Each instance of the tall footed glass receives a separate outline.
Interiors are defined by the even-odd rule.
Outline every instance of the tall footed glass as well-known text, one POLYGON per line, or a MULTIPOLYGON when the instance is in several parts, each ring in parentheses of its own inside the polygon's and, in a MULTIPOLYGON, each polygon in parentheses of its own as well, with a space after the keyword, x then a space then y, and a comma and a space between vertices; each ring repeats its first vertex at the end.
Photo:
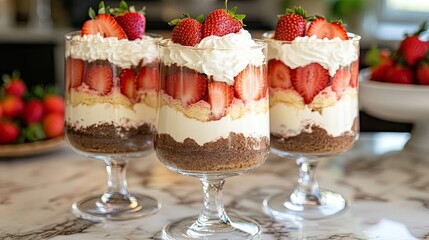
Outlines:
POLYGON ((319 39, 315 37, 301 37, 291 41, 282 41, 274 40, 271 32, 263 34, 269 43, 269 54, 268 71, 270 102, 271 151, 280 156, 295 159, 299 169, 298 183, 294 190, 270 196, 264 200, 263 207, 266 213, 279 220, 288 219, 298 220, 307 219, 322 219, 338 214, 347 208, 347 202, 340 194, 319 188, 315 171, 320 161, 330 158, 348 150, 353 145, 359 134, 358 98, 359 36, 349 33, 349 40, 331 39, 319 39))
POLYGON ((266 43, 259 41, 254 42, 249 46, 242 46, 221 48, 211 47, 188 47, 176 44, 167 39, 160 42, 160 60, 161 64, 160 75, 161 83, 160 100, 157 110, 157 120, 154 147, 160 161, 169 169, 180 174, 199 178, 203 187, 203 207, 199 215, 183 219, 164 226, 163 236, 168 239, 250 239, 260 236, 261 230, 259 224, 250 219, 226 213, 222 202, 222 189, 226 178, 246 173, 264 162, 269 152, 269 127, 268 96, 266 72, 266 43))
POLYGON ((128 192, 126 177, 126 168, 128 160, 142 158, 153 152, 153 134, 159 77, 159 67, 157 42, 162 38, 158 35, 146 34, 143 39, 131 41, 114 38, 104 38, 99 35, 86 35, 82 37, 80 32, 73 32, 65 36, 65 76, 66 80, 65 99, 66 106, 65 121, 65 136, 70 146, 79 154, 104 161, 108 178, 106 191, 102 194, 98 194, 86 197, 74 203, 71 209, 76 216, 94 221, 117 220, 125 220, 153 214, 160 210, 160 205, 156 199, 142 194, 128 192))

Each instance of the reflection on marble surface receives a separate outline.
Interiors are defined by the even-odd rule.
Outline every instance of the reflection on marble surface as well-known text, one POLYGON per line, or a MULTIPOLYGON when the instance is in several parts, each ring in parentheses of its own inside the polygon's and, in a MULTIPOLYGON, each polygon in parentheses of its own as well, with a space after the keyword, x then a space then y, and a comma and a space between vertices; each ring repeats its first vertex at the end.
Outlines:
MULTIPOLYGON (((224 190, 224 201, 228 212, 235 212, 257 220, 263 227, 263 239, 429 239, 429 174, 429 156, 415 156, 409 153, 399 151, 408 138, 408 134, 390 133, 361 134, 360 139, 351 151, 346 154, 321 163, 319 170, 321 186, 342 193, 350 203, 350 207, 344 214, 327 220, 296 222, 275 222, 262 212, 261 204, 264 197, 272 193, 292 188, 296 180, 297 170, 293 160, 271 156, 264 165, 250 173, 227 179, 224 190)), ((128 173, 130 191, 142 192, 155 197, 162 202, 162 209, 158 214, 145 218, 123 222, 94 223, 84 220, 78 220, 72 215, 70 208, 73 201, 82 196, 101 191, 105 185, 105 175, 101 161, 89 160, 77 155, 66 146, 58 152, 26 159, 0 159, 0 240, 15 239, 160 239, 160 231, 165 224, 176 219, 197 214, 201 206, 201 188, 197 179, 183 176, 171 172, 158 162, 155 155, 139 160, 131 161, 128 173)))

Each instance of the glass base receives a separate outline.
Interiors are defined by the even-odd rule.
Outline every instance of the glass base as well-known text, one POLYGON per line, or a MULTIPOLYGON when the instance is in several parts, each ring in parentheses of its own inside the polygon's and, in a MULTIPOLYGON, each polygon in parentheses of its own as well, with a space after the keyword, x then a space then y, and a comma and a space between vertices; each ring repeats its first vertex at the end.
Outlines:
POLYGON ((168 239, 238 239, 258 239, 261 233, 261 226, 256 222, 254 220, 243 217, 239 217, 233 214, 228 214, 230 221, 225 223, 212 224, 208 227, 199 226, 196 224, 197 216, 185 218, 167 225, 163 229, 163 238, 168 239))
POLYGON ((322 197, 323 201, 316 202, 312 201, 307 204, 295 204, 290 201, 291 193, 281 193, 273 195, 263 200, 263 206, 264 212, 279 221, 284 220, 292 220, 296 221, 303 220, 313 220, 329 218, 341 213, 346 210, 347 206, 347 202, 340 194, 326 190, 320 190, 320 196, 322 197))
POLYGON ((117 201, 114 203, 109 203, 108 208, 102 204, 100 195, 90 196, 72 204, 72 211, 77 217, 97 222, 110 221, 117 221, 133 219, 141 217, 153 215, 160 210, 161 204, 155 199, 151 197, 139 194, 133 194, 131 198, 123 201, 117 201))

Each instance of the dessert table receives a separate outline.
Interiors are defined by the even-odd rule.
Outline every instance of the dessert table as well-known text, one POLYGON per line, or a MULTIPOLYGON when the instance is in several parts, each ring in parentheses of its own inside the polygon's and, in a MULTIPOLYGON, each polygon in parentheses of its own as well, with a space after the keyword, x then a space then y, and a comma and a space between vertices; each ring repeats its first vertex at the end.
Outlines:
MULTIPOLYGON (((261 206, 263 198, 272 193, 292 188, 297 178, 297 167, 292 159, 282 159, 273 155, 259 168, 247 174, 227 179, 224 189, 224 201, 227 212, 235 212, 254 219, 263 226, 262 239, 429 239, 429 160, 429 156, 420 156, 401 150, 410 135, 406 133, 361 133, 360 137, 353 149, 342 156, 336 157, 321 163, 318 169, 320 187, 337 191, 343 194, 349 202, 349 209, 340 215, 326 220, 296 222, 292 221, 276 222, 263 213, 261 206)), ((0 158, 0 240, 15 239, 161 239, 161 229, 167 222, 199 213, 202 202, 201 186, 198 179, 173 173, 164 167, 153 154, 148 157, 130 162, 127 177, 131 192, 142 192, 157 198, 163 204, 159 213, 149 217, 121 222, 94 223, 89 221, 76 219, 70 210, 71 204, 77 199, 92 193, 102 192, 106 184, 104 162, 87 159, 74 153, 68 146, 65 145, 53 152, 25 158, 0 158)))

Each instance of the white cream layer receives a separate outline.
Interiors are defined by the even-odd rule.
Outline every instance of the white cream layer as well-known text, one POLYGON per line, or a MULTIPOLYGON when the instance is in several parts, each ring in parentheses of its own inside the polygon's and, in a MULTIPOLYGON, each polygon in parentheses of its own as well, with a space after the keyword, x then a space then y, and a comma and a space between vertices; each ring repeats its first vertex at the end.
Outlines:
POLYGON ((190 138, 196 141, 200 146, 208 142, 215 141, 221 138, 228 138, 231 131, 232 132, 245 135, 247 137, 269 137, 270 132, 269 125, 269 113, 267 112, 258 114, 251 112, 246 112, 240 119, 231 119, 229 115, 227 115, 219 120, 215 121, 202 122, 194 119, 188 118, 181 112, 164 104, 160 109, 156 126, 158 134, 168 134, 178 142, 183 142, 186 138, 190 138))
POLYGON ((358 105, 357 90, 352 88, 348 88, 340 99, 332 106, 324 108, 321 113, 317 111, 313 111, 306 105, 302 108, 296 107, 292 105, 286 104, 280 102, 270 108, 270 127, 272 133, 281 135, 285 137, 292 137, 298 135, 302 132, 311 132, 311 129, 307 129, 308 125, 314 125, 324 129, 331 135, 335 137, 339 136, 344 133, 351 130, 355 120, 358 116, 358 105))

